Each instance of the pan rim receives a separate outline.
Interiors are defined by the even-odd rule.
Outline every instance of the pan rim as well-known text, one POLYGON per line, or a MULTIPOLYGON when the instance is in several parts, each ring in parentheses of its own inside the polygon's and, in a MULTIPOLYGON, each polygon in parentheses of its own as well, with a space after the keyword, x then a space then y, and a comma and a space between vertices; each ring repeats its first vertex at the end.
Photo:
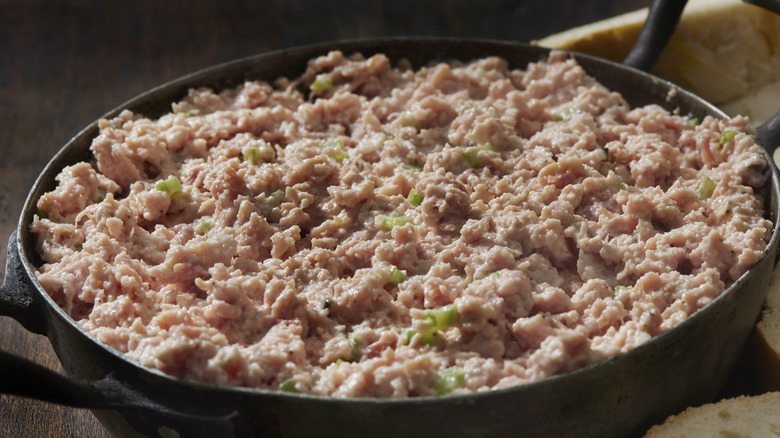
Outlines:
MULTIPOLYGON (((677 332, 703 318, 720 302, 747 281, 752 269, 745 273, 709 304, 673 327, 631 350, 562 374, 554 375, 537 381, 481 392, 440 396, 428 396, 397 399, 372 397, 362 398, 346 398, 298 393, 290 393, 266 389, 229 386, 178 378, 139 363, 103 343, 84 329, 58 306, 38 282, 36 268, 31 259, 35 251, 29 227, 35 212, 35 204, 46 183, 50 185, 63 166, 59 164, 77 143, 96 131, 99 120, 116 116, 123 110, 138 107, 146 99, 183 87, 192 88, 191 84, 218 72, 231 71, 241 66, 273 57, 306 52, 325 53, 330 50, 350 50, 367 45, 433 43, 482 45, 495 48, 530 50, 544 56, 555 50, 525 43, 488 39, 440 37, 391 37, 343 40, 284 48, 232 60, 192 72, 154 87, 122 103, 85 127, 67 142, 47 163, 28 193, 16 229, 16 246, 26 273, 33 285, 37 301, 42 298, 47 311, 53 311, 65 322, 108 354, 153 376, 174 384, 184 385, 207 391, 233 392, 270 397, 289 397, 333 403, 353 404, 408 405, 462 402, 472 403, 485 397, 494 397, 501 394, 532 391, 539 387, 563 384, 568 380, 592 373, 594 368, 603 368, 627 361, 667 339, 672 332, 677 332)), ((670 82, 639 70, 589 55, 563 50, 579 62, 607 65, 612 69, 624 70, 653 81, 676 93, 703 103, 712 114, 721 118, 727 117, 721 110, 699 97, 670 82)), ((773 230, 760 263, 769 257, 775 257, 769 252, 777 248, 780 237, 776 205, 766 213, 773 222, 773 230)), ((780 175, 771 157, 764 153, 771 171, 766 186, 771 197, 776 197, 780 190, 780 175)))

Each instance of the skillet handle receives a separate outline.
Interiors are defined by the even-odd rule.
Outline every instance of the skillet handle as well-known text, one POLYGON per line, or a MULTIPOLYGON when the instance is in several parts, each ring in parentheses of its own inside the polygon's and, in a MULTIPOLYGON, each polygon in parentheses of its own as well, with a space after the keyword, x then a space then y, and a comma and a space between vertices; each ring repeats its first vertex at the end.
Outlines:
POLYGON ((116 403, 93 386, 70 379, 27 359, 0 350, 0 389, 0 393, 16 395, 69 406, 83 408, 106 408, 116 406, 116 403))
POLYGON ((780 0, 743 0, 744 3, 751 4, 758 6, 775 13, 780 15, 780 0))
POLYGON ((652 69, 672 35, 681 16, 687 0, 654 0, 650 7, 647 18, 637 41, 629 54, 623 61, 624 65, 648 72, 652 69))
POLYGON ((235 411, 224 414, 214 412, 204 413, 186 413, 174 410, 144 397, 110 376, 91 382, 81 382, 57 373, 24 358, 18 357, 4 351, 0 351, 0 393, 22 396, 77 408, 100 409, 113 409, 125 413, 152 414, 159 415, 166 421, 173 421, 180 433, 186 432, 185 436, 212 436, 229 437, 234 436, 232 421, 235 411))
POLYGON ((45 334, 47 325, 34 296, 34 286, 26 273, 19 254, 17 240, 17 234, 15 230, 10 236, 7 248, 6 265, 3 281, 0 287, 0 315, 12 317, 28 330, 37 334, 45 334))
POLYGON ((780 144, 780 111, 779 111, 769 119, 757 127, 757 136, 758 144, 762 146, 777 165, 779 161, 775 154, 780 144))

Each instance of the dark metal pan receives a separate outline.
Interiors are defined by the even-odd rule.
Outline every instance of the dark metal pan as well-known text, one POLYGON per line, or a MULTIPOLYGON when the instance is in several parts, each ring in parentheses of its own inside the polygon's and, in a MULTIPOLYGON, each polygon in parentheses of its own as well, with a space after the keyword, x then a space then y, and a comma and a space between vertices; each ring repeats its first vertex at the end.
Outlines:
MULTIPOLYGON (((70 140, 50 161, 28 194, 17 228, 9 240, 5 278, 0 290, 0 314, 13 317, 31 331, 48 337, 68 376, 60 375, 32 366, 24 360, 5 354, 0 357, 0 391, 91 409, 109 430, 121 436, 238 436, 302 437, 307 436, 456 436, 611 437, 640 436, 651 425, 688 406, 715 398, 739 357, 760 311, 778 247, 778 231, 774 230, 764 258, 717 299, 673 329, 626 353, 572 372, 527 385, 475 394, 393 400, 377 399, 342 399, 219 386, 180 380, 131 362, 81 329, 45 292, 34 275, 39 262, 28 227, 35 213, 35 200, 55 186, 54 177, 67 165, 92 158, 88 147, 98 131, 96 121, 70 140)), ((505 57, 514 68, 546 58, 549 50, 524 44, 479 40, 431 39, 416 38, 345 42, 285 50, 247 58, 191 74, 143 94, 103 116, 110 119, 126 108, 152 118, 163 114, 192 87, 207 86, 222 89, 237 85, 248 79, 273 79, 279 76, 295 77, 305 70, 307 60, 335 49, 366 54, 384 53, 394 61, 406 57, 417 67, 435 60, 459 59, 466 60, 488 55, 505 57)), ((701 118, 707 115, 727 117, 710 104, 668 82, 635 69, 588 56, 572 54, 588 73, 610 88, 621 93, 633 107, 652 103, 701 118)), ((768 218, 777 224, 780 184, 775 166, 764 190, 768 218)), ((763 145, 772 150, 777 143, 763 145)))

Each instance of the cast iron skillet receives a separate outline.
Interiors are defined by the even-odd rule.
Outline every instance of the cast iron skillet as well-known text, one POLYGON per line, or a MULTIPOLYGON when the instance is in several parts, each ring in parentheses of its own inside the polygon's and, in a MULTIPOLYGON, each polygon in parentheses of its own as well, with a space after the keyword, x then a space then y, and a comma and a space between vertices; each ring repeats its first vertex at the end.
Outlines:
MULTIPOLYGON (((91 409, 108 429, 121 436, 212 436, 229 437, 380 436, 611 437, 640 436, 651 425, 688 406, 709 401, 718 394, 740 354, 759 313, 778 248, 778 231, 773 232, 764 258, 716 300, 674 328, 629 352, 569 373, 522 386, 476 394, 394 400, 376 399, 342 399, 218 386, 196 382, 183 381, 132 363, 85 332, 48 296, 36 279, 35 270, 40 264, 29 229, 40 195, 55 188, 54 178, 64 166, 92 158, 88 147, 98 131, 96 121, 74 137, 53 157, 32 188, 25 203, 17 228, 9 240, 4 283, 0 288, 0 314, 11 316, 32 332, 48 336, 68 376, 57 375, 28 362, 4 353, 0 356, 1 391, 91 409)), ((547 58, 548 49, 522 44, 484 40, 432 39, 416 38, 344 42, 283 50, 235 61, 189 75, 144 93, 103 116, 110 119, 126 108, 152 118, 163 114, 192 87, 207 86, 222 89, 238 85, 248 78, 271 80, 279 76, 296 77, 305 70, 307 60, 335 49, 366 54, 384 53, 394 61, 407 57, 417 68, 434 60, 469 59, 490 55, 505 57, 514 68, 547 58)), ((701 118, 707 115, 727 117, 715 107, 670 83, 632 68, 583 55, 572 54, 588 73, 613 90, 620 92, 633 107, 653 103, 701 118)), ((763 193, 769 218, 777 224, 780 186, 777 168, 771 163, 771 174, 763 193)), ((759 141, 772 150, 778 143, 769 139, 767 125, 760 130, 759 141)))

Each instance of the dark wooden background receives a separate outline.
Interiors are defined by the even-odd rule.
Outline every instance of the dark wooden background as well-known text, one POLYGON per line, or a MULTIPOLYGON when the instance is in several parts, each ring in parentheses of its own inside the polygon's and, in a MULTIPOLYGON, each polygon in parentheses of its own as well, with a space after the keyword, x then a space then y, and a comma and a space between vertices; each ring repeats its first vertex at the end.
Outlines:
MULTIPOLYGON (((271 50, 324 41, 383 36, 454 36, 526 41, 647 5, 650 0, 528 0, 522 1, 496 0, 279 0, 233 1, 174 0, 90 1, 0 0, 0 203, 0 236, 3 246, 16 225, 26 194, 49 158, 79 130, 122 102, 152 87, 185 74, 215 64, 271 50)), ((0 395, 0 437, 99 437, 110 436, 89 411, 56 406, 17 397, 0 395)), ((0 316, 0 349, 26 357, 55 370, 62 370, 46 338, 28 333, 10 318, 0 316)), ((0 261, 4 267, 5 253, 1 253, 0 261)), ((0 375, 1 380, 15 377, 0 375)))

